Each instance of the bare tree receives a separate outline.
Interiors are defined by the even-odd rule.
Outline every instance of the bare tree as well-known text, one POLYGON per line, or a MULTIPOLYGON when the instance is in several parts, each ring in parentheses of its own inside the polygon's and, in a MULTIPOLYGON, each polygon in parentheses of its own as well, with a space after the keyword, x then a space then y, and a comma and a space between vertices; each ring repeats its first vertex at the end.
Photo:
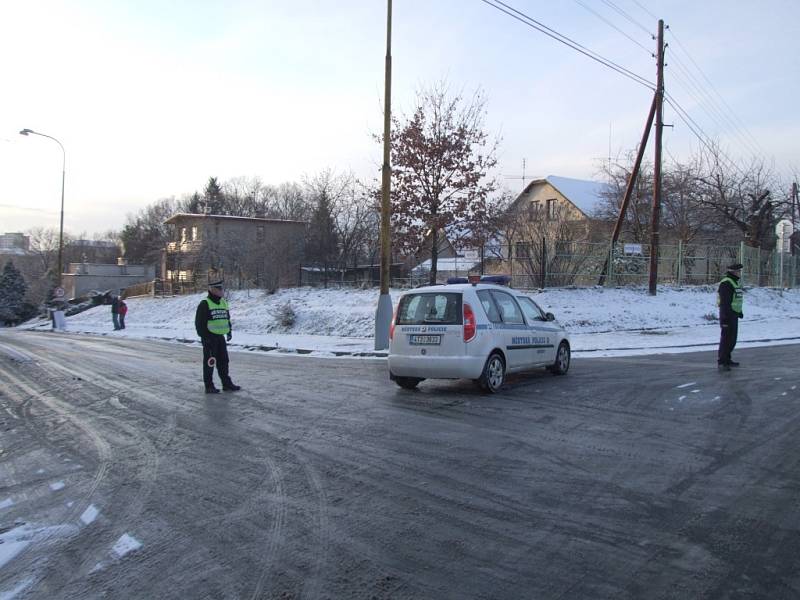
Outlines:
POLYGON ((266 216, 270 218, 289 220, 308 221, 311 213, 312 206, 303 189, 298 183, 285 183, 276 187, 267 189, 264 193, 264 203, 266 210, 266 216))
POLYGON ((717 144, 703 150, 699 158, 702 168, 697 180, 701 190, 700 204, 714 211, 723 219, 723 223, 734 226, 743 236, 746 244, 753 247, 771 249, 774 245, 775 240, 772 232, 777 221, 791 210, 789 196, 772 191, 783 189, 773 171, 765 165, 763 161, 755 159, 744 169, 739 168, 726 157, 717 144))

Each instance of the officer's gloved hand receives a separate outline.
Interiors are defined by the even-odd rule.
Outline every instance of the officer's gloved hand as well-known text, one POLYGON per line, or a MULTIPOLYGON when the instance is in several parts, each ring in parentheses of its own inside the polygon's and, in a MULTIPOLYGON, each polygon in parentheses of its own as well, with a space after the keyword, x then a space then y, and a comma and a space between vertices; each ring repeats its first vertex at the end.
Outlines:
POLYGON ((232 339, 232 334, 230 331, 226 336, 227 341, 231 341, 232 339))

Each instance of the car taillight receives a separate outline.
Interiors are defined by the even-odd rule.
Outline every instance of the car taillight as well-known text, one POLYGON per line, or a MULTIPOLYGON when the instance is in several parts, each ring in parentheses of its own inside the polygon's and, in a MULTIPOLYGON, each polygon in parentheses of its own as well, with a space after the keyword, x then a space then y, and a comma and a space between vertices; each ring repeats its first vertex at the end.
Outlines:
POLYGON ((464 319, 463 332, 463 338, 465 342, 468 342, 476 336, 477 326, 475 315, 470 305, 465 303, 463 306, 463 315, 464 319))
POLYGON ((390 326, 389 337, 391 342, 393 338, 395 327, 395 322, 397 313, 397 309, 395 309, 393 315, 390 326))

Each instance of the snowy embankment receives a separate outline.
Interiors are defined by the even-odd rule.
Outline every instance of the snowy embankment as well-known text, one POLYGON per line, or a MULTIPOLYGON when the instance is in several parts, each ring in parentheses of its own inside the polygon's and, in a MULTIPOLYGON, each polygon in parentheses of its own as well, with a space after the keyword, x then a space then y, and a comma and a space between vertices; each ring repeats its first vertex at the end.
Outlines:
MULTIPOLYGON (((591 356, 691 351, 715 348, 719 338, 715 286, 690 288, 659 288, 657 296, 650 296, 645 289, 620 288, 552 289, 531 293, 542 308, 555 314, 560 323, 570 332, 574 354, 591 356)), ((271 295, 261 291, 233 291, 229 294, 234 332, 232 346, 274 352, 350 355, 372 354, 373 350, 374 314, 378 296, 378 290, 345 290, 300 288, 283 290, 271 295), (281 325, 281 308, 288 304, 297 316, 292 326, 281 325)), ((195 342, 194 315, 197 304, 205 294, 168 298, 137 297, 126 300, 129 310, 124 331, 113 331, 109 306, 97 307, 67 319, 67 331, 123 337, 150 338, 195 342)), ((800 342, 800 291, 757 288, 745 291, 745 318, 739 325, 739 346, 800 342)), ((24 328, 49 329, 49 322, 28 323, 24 328)), ((395 304, 402 291, 393 289, 392 297, 395 304)))

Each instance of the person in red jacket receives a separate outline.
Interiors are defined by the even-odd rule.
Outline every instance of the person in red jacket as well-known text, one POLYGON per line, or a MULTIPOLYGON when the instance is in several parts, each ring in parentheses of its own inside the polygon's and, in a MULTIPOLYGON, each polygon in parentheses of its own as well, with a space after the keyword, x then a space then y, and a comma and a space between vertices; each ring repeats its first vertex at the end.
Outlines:
POLYGON ((118 305, 118 314, 120 329, 125 329, 125 317, 127 313, 128 309, 127 305, 121 298, 118 305))

